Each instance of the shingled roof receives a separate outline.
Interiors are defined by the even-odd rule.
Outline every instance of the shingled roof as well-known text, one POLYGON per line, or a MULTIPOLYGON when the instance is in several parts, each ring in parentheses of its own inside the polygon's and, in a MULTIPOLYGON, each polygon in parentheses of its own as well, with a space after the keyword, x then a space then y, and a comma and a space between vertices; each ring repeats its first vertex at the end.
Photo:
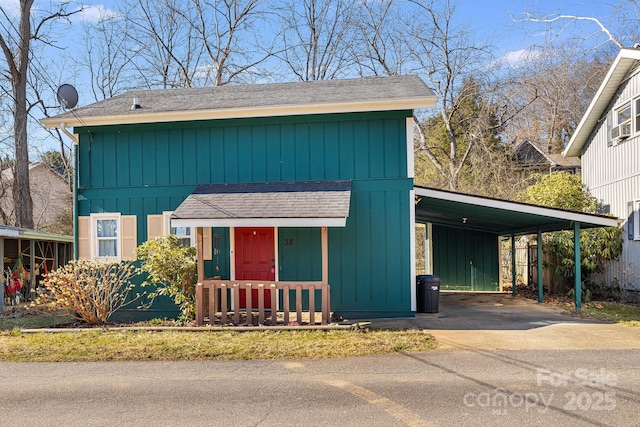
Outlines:
POLYGON ((435 106, 437 99, 433 93, 417 75, 398 76, 270 84, 232 85, 199 88, 131 91, 54 117, 41 119, 42 124, 49 127, 89 126, 132 123, 146 123, 245 117, 260 117, 322 113, 401 110, 435 106), (134 108, 135 99, 139 108, 134 108))
POLYGON ((344 226, 349 213, 350 203, 351 181, 339 180, 334 181, 267 182, 263 183, 213 184, 200 185, 171 215, 172 226, 240 226, 244 224, 267 226, 344 226))
POLYGON ((620 50, 594 97, 578 125, 563 153, 564 156, 581 156, 583 148, 589 139, 594 128, 600 123, 602 115, 607 109, 611 101, 615 96, 620 85, 628 76, 629 72, 635 69, 634 67, 640 59, 640 49, 636 48, 625 48, 620 50))

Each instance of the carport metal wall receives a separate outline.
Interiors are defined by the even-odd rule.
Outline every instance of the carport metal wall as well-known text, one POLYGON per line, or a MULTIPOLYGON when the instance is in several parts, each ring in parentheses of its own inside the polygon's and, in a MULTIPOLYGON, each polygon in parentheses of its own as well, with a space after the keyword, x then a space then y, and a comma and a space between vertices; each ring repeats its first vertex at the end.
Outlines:
MULTIPOLYGON (((542 259, 542 233, 563 230, 574 230, 574 279, 575 305, 578 310, 581 306, 581 274, 580 233, 582 228, 615 227, 619 225, 619 218, 554 209, 540 206, 464 194, 422 187, 415 187, 416 222, 483 232, 501 236, 510 236, 514 248, 515 236, 536 234, 538 243, 538 259, 542 259)), ((512 254, 512 290, 516 293, 515 254, 512 254)), ((542 280, 538 280, 538 301, 542 303, 542 280)), ((538 277, 542 279, 542 263, 538 263, 538 277)))

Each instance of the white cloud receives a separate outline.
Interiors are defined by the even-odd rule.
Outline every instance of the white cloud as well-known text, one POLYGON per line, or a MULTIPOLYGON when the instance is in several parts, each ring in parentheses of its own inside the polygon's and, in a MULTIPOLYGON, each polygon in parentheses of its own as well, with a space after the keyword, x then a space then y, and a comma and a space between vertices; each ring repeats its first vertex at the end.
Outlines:
POLYGON ((19 14, 20 7, 19 2, 19 0, 0 0, 0 8, 2 8, 7 15, 12 16, 18 16, 19 14))
POLYGON ((99 22, 102 20, 116 16, 117 14, 116 12, 108 8, 103 5, 90 5, 92 6, 85 5, 83 11, 79 15, 81 20, 87 22, 99 22))
MULTIPOLYGON (((82 4, 83 11, 70 17, 73 22, 87 22, 91 23, 100 21, 117 15, 116 12, 101 4, 94 5, 90 5, 79 3, 69 3, 65 10, 70 11, 78 9, 82 4)), ((0 0, 0 8, 10 17, 18 17, 20 10, 20 0, 0 0)), ((58 3, 50 2, 51 7, 55 7, 58 3)), ((32 11, 39 10, 38 6, 34 6, 32 11)), ((49 10, 47 5, 47 7, 41 10, 49 10)))
POLYGON ((509 52, 502 56, 498 61, 499 64, 507 65, 512 67, 517 66, 536 58, 542 54, 539 50, 534 50, 522 49, 509 52))

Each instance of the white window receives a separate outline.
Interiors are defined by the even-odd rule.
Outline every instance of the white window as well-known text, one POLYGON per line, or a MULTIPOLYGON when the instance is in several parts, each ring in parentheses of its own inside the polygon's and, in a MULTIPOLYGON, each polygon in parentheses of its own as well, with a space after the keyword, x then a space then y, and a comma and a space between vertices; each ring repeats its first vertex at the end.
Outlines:
POLYGON ((640 98, 637 98, 635 101, 635 132, 640 132, 640 98))
POLYGON ((620 108, 616 111, 616 115, 617 119, 616 124, 619 125, 630 123, 631 119, 631 104, 629 103, 620 108))
MULTIPOLYGON (((152 214, 147 216, 147 239, 151 239, 170 234, 174 234, 180 237, 184 245, 195 246, 197 243, 196 228, 188 227, 171 227, 170 222, 170 217, 173 211, 166 211, 161 214, 152 214)), ((203 255, 205 260, 212 260, 212 229, 209 227, 203 227, 203 241, 204 251, 203 255)))
POLYGON ((627 240, 640 240, 640 200, 635 200, 632 202, 628 202, 628 209, 627 232, 627 240))
POLYGON ((91 214, 92 231, 91 235, 93 236, 92 245, 92 258, 104 259, 108 258, 117 260, 121 260, 121 255, 120 250, 121 244, 120 217, 120 213, 105 213, 101 214, 91 214))
POLYGON ((609 138, 607 146, 618 144, 630 137, 632 133, 632 102, 628 102, 617 109, 613 113, 611 129, 608 125, 609 138))
POLYGON ((93 213, 88 216, 77 216, 77 251, 78 259, 84 260, 101 259, 110 259, 119 261, 126 260, 136 260, 135 249, 137 245, 137 217, 133 215, 122 215, 118 213, 93 213))
POLYGON ((172 227, 170 223, 170 217, 173 212, 171 211, 164 211, 163 214, 163 230, 164 234, 172 234, 178 236, 184 246, 196 246, 196 238, 194 233, 191 227, 172 227))

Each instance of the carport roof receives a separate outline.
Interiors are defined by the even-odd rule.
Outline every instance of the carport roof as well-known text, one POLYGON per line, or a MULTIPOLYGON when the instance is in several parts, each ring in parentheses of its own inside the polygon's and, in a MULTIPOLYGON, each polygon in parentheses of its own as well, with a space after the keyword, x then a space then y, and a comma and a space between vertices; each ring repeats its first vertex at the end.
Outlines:
POLYGON ((580 228, 613 227, 618 226, 618 218, 599 215, 576 212, 496 199, 417 186, 415 188, 416 204, 416 222, 429 223, 493 233, 500 235, 519 235, 532 234, 538 231, 545 232, 565 230, 573 230, 575 222, 580 223, 580 228))

